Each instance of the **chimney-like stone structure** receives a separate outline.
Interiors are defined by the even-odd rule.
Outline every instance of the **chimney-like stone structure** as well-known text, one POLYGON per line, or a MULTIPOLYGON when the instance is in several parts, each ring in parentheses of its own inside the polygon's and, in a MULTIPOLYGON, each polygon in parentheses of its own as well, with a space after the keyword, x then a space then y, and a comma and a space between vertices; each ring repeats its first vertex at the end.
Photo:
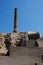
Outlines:
POLYGON ((17 11, 17 8, 15 8, 14 11, 14 28, 13 32, 18 32, 18 20, 17 13, 18 15, 17 11))

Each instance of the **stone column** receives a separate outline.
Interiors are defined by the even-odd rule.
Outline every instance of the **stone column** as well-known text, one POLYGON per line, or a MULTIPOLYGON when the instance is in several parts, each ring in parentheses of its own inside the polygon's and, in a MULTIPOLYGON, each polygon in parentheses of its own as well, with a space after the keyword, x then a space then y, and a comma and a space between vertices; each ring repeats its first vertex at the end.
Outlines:
POLYGON ((17 8, 15 8, 14 11, 14 28, 13 32, 18 32, 18 21, 17 12, 17 8))

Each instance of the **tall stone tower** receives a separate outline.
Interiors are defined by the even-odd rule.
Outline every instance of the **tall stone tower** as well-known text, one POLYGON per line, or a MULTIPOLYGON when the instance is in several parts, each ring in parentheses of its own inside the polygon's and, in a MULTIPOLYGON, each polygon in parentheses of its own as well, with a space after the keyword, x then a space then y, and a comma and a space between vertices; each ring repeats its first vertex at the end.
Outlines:
POLYGON ((13 32, 18 32, 18 20, 17 13, 18 15, 17 11, 17 8, 15 8, 14 11, 14 28, 13 32))

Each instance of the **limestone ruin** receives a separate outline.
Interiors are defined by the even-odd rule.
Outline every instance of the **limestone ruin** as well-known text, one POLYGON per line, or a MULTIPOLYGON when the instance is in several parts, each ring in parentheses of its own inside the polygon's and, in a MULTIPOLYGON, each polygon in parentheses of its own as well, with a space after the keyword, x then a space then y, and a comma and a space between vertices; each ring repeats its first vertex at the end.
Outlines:
MULTIPOLYGON (((39 32, 18 32, 18 22, 17 22, 17 8, 15 8, 15 16, 14 16, 14 29, 12 33, 0 33, 0 56, 10 56, 9 60, 11 57, 13 57, 13 62, 12 63, 14 63, 14 60, 15 60, 15 62, 16 62, 15 65, 17 65, 16 63, 18 63, 18 65, 42 65, 43 64, 43 37, 40 37, 40 33, 39 32), (20 59, 22 60, 20 61, 20 59), (19 62, 21 62, 21 64, 19 62), (16 57, 16 58, 15 58, 16 57), (22 63, 23 63, 23 64, 22 63), (27 63, 27 64, 26 64, 27 63)), ((11 59, 12 60, 12 59, 11 59)))

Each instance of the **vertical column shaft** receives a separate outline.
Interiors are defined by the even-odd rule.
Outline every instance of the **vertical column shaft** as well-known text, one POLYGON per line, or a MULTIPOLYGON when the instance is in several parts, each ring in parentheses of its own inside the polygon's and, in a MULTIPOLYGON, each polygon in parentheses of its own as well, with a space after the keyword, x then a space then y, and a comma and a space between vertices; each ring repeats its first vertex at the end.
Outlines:
POLYGON ((15 8, 14 13, 14 31, 12 32, 18 32, 18 23, 17 12, 17 8, 15 8))

